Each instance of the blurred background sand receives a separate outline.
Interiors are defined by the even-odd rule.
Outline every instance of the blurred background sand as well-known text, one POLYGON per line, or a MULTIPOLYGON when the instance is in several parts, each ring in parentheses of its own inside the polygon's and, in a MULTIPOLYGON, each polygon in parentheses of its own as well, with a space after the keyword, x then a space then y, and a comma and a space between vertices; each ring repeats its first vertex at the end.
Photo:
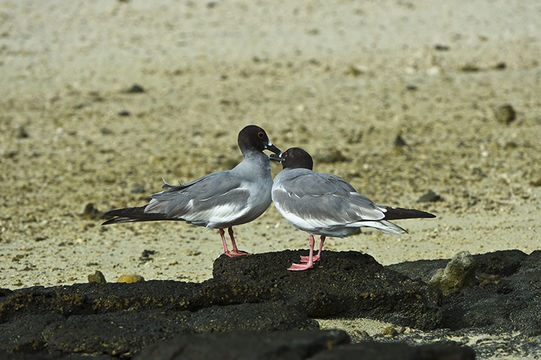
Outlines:
MULTIPOLYGON (((187 182, 213 171, 230 168, 242 159, 236 143, 237 132, 248 123, 265 127, 272 141, 283 150, 299 145, 315 156, 315 170, 338 174, 379 204, 419 208, 437 214, 437 219, 398 221, 410 234, 393 236, 371 231, 345 239, 328 239, 326 250, 354 250, 369 253, 382 265, 418 259, 448 258, 460 251, 478 253, 515 248, 528 253, 540 247, 541 145, 541 3, 537 1, 336 1, 143 1, 1 0, 0 9, 0 287, 7 288, 87 282, 87 275, 100 269, 111 282, 122 274, 135 273, 150 279, 201 281, 211 276, 213 260, 223 252, 218 232, 181 223, 124 224, 103 228, 87 204, 102 212, 115 207, 144 205, 150 193, 160 191, 162 175, 169 183, 187 182), (417 200, 430 189, 443 200, 419 204, 417 200)), ((307 247, 308 236, 287 223, 272 206, 259 220, 235 228, 240 249, 255 253, 307 247)))

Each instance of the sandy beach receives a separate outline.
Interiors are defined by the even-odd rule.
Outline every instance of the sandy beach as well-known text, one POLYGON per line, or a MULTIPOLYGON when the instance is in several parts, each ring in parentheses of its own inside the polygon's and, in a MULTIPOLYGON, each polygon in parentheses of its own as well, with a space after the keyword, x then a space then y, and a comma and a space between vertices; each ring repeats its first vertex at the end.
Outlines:
MULTIPOLYGON (((87 204, 101 212, 118 207, 143 205, 162 186, 162 176, 171 184, 187 182, 211 172, 230 168, 242 159, 236 143, 238 131, 249 123, 262 126, 281 150, 300 145, 314 156, 316 171, 338 174, 378 204, 424 209, 437 215, 436 219, 398 221, 410 232, 399 237, 371 231, 345 239, 328 239, 325 250, 352 250, 366 252, 385 265, 411 260, 449 258, 462 250, 475 254, 514 248, 528 253, 541 247, 541 63, 541 4, 537 1, 444 1, 318 2, 184 1, 102 0, 93 2, 0 0, 0 220, 0 287, 13 289, 37 285, 48 286, 86 282, 88 275, 99 269, 110 282, 125 274, 137 274, 149 279, 201 281, 211 277, 213 260, 223 252, 218 232, 181 223, 122 224, 104 228, 87 204), (417 202, 429 190, 440 196, 440 202, 417 202)), ((253 253, 308 248, 308 235, 294 228, 271 206, 261 218, 236 228, 239 248, 253 253)))

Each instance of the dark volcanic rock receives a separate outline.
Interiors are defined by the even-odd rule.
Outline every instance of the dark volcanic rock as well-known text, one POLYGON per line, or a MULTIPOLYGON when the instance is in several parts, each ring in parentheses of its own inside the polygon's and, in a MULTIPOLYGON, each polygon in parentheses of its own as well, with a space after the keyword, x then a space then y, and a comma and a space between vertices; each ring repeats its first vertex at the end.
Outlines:
POLYGON ((319 326, 315 321, 308 320, 302 312, 298 312, 283 304, 273 303, 263 304, 245 304, 205 308, 194 312, 188 311, 171 312, 157 309, 142 311, 126 311, 90 316, 74 315, 63 321, 49 325, 42 333, 43 338, 47 343, 49 348, 53 348, 66 352, 106 353, 116 356, 136 352, 146 346, 162 340, 170 338, 178 334, 200 333, 204 334, 226 332, 235 330, 258 331, 264 329, 270 331, 302 328, 315 329, 319 326))
MULTIPOLYGON (((436 260, 412 262, 383 267, 368 255, 355 252, 325 252, 312 270, 298 272, 285 270, 291 263, 299 260, 300 251, 287 251, 230 259, 223 256, 214 262, 214 278, 201 283, 188 283, 172 281, 150 281, 130 284, 112 283, 91 283, 46 288, 37 287, 15 290, 0 289, 0 359, 89 359, 132 358, 139 353, 166 359, 192 354, 194 359, 216 358, 217 353, 223 358, 277 358, 295 359, 308 358, 361 358, 375 352, 382 358, 441 358, 471 358, 469 349, 447 344, 413 347, 402 344, 377 343, 347 344, 349 339, 339 332, 316 331, 318 324, 309 317, 370 317, 402 325, 425 329, 440 328, 440 339, 445 339, 446 334, 476 333, 511 334, 517 330, 522 333, 508 350, 510 354, 517 349, 536 354, 534 337, 541 338, 541 250, 528 255, 516 250, 468 256, 468 266, 462 268, 472 273, 449 295, 443 297, 440 291, 426 283, 436 271, 447 267, 449 260, 436 260)), ((398 334, 392 342, 416 340, 416 334, 398 334)), ((429 338, 424 342, 434 342, 437 338, 429 338)), ((460 265, 452 272, 460 272, 460 265)))
POLYGON ((314 269, 298 272, 287 271, 287 267, 303 253, 299 251, 284 251, 277 253, 269 253, 231 259, 222 256, 215 261, 213 273, 215 280, 230 284, 241 284, 250 288, 259 289, 260 294, 268 294, 271 299, 288 301, 293 304, 300 304, 313 317, 345 316, 350 317, 369 317, 391 322, 401 325, 431 330, 439 325, 441 318, 440 309, 441 295, 438 290, 420 281, 414 281, 403 275, 386 269, 370 256, 356 252, 324 252, 322 259, 315 264, 314 269))
POLYGON ((152 345, 139 354, 135 359, 166 359, 170 360, 179 359, 207 359, 211 360, 218 359, 224 360, 233 359, 296 359, 300 360, 310 358, 315 354, 324 350, 331 349, 338 345, 349 343, 349 336, 341 330, 331 330, 329 331, 294 331, 262 333, 244 332, 234 332, 225 334, 195 335, 184 335, 176 337, 166 342, 152 345))
POLYGON ((351 359, 358 360, 386 360, 397 359, 406 360, 431 359, 435 360, 439 359, 444 360, 466 360, 475 359, 475 354, 472 348, 464 346, 460 346, 454 343, 439 343, 416 346, 409 345, 402 343, 386 343, 380 342, 368 341, 355 344, 339 346, 330 350, 319 353, 312 358, 314 360, 330 360, 334 359, 347 360, 351 359))
MULTIPOLYGON (((497 332, 504 331, 509 332, 519 330, 530 336, 536 336, 541 335, 541 251, 536 251, 529 255, 517 250, 508 250, 477 255, 473 255, 474 269, 473 282, 459 292, 445 297, 442 303, 443 321, 441 326, 455 330, 465 328, 482 328, 486 331, 497 332)), ((440 268, 444 267, 449 260, 425 260, 392 265, 387 267, 413 277, 417 277, 425 281, 440 268)))
POLYGON ((304 309, 277 302, 268 301, 260 304, 245 303, 252 298, 244 295, 243 288, 236 288, 210 281, 201 284, 166 281, 151 281, 143 283, 123 284, 84 284, 51 288, 35 287, 16 291, 5 297, 0 305, 0 349, 10 351, 39 350, 82 353, 104 353, 116 356, 140 350, 145 345, 169 338, 180 333, 200 333, 223 332, 235 330, 261 330, 314 329, 318 327, 317 322, 308 318, 304 309))

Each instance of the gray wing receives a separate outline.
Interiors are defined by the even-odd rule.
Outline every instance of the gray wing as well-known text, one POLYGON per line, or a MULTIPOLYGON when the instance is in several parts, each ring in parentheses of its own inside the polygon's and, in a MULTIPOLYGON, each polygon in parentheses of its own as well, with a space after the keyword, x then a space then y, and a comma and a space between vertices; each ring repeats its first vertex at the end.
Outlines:
POLYGON ((384 212, 368 198, 356 192, 352 186, 340 177, 334 175, 314 172, 304 169, 293 169, 286 172, 282 171, 276 178, 272 194, 275 205, 282 214, 295 225, 304 229, 344 225, 367 220, 380 220, 384 218, 384 212))
POLYGON ((210 222, 225 222, 238 216, 246 207, 250 193, 248 189, 244 187, 240 179, 234 176, 228 170, 209 174, 188 184, 176 186, 171 186, 166 190, 152 195, 152 199, 145 209, 145 213, 156 213, 163 214, 172 219, 182 219, 195 224, 205 225, 210 222))

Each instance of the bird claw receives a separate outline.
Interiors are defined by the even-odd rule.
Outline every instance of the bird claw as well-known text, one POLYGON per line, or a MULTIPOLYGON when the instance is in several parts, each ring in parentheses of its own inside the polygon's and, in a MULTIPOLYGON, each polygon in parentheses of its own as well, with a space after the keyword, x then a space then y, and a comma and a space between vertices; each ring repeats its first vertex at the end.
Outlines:
POLYGON ((313 268, 313 263, 305 263, 301 264, 293 263, 288 269, 288 270, 293 271, 299 271, 306 270, 312 268, 313 268))
POLYGON ((224 253, 227 256, 231 258, 241 256, 249 256, 253 254, 239 250, 237 251, 228 251, 224 253))
MULTIPOLYGON (((309 256, 301 256, 300 259, 301 262, 304 263, 308 263, 309 261, 309 256)), ((318 261, 320 260, 320 256, 318 255, 317 255, 313 257, 313 262, 318 261)))

